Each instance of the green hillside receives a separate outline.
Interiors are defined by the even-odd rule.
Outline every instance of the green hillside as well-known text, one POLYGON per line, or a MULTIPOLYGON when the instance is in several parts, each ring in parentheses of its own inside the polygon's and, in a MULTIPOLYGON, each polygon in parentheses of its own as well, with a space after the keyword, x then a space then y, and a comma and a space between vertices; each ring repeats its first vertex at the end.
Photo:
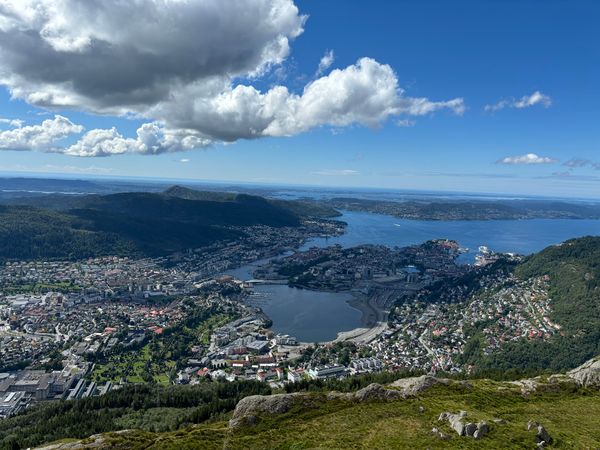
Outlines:
POLYGON ((273 202, 261 197, 240 194, 233 196, 221 193, 199 194, 203 199, 182 198, 168 193, 121 193, 102 196, 94 195, 81 197, 65 196, 40 197, 33 199, 26 199, 29 205, 0 205, 0 260, 64 258, 73 259, 112 254, 156 256, 203 246, 219 240, 233 240, 243 235, 231 227, 262 225, 274 227, 299 226, 302 215, 311 215, 310 209, 303 204, 273 202))
MULTIPOLYGON (((407 396, 388 399, 358 394, 333 394, 325 392, 309 392, 281 398, 266 398, 274 405, 290 400, 289 407, 254 413, 252 421, 232 427, 227 420, 233 416, 225 410, 238 398, 257 392, 258 384, 231 384, 229 389, 219 383, 197 386, 164 388, 160 391, 140 387, 137 394, 130 388, 112 396, 61 403, 59 407, 39 409, 0 423, 0 448, 18 448, 50 441, 68 443, 64 448, 163 449, 367 449, 450 448, 473 449, 536 448, 536 432, 526 430, 530 419, 542 424, 552 439, 551 448, 598 448, 600 444, 600 395, 598 391, 563 383, 525 395, 518 385, 475 379, 468 383, 447 381, 407 396), (447 421, 439 421, 440 413, 466 411, 465 423, 486 421, 490 431, 478 441, 469 436, 459 436, 447 421), (109 430, 125 429, 129 431, 91 437, 83 440, 74 448, 75 439, 109 430), (216 393, 224 398, 216 401, 216 393)), ((390 389, 400 395, 401 389, 391 385, 390 389)))
POLYGON ((480 371, 495 371, 500 373, 512 369, 528 369, 555 372, 571 369, 600 353, 600 237, 585 237, 567 241, 562 244, 549 247, 542 251, 529 257, 514 269, 514 273, 521 279, 536 277, 548 277, 552 311, 549 318, 561 326, 561 331, 547 340, 529 340, 524 338, 518 341, 507 343, 502 350, 485 357, 481 355, 473 361, 480 371))
MULTIPOLYGON (((305 200, 286 200, 271 199, 267 200, 270 204, 287 210, 301 217, 337 217, 341 215, 337 210, 321 202, 305 200)), ((173 186, 164 192, 165 195, 190 200, 227 201, 238 201, 250 198, 261 198, 259 197, 225 192, 203 191, 196 190, 180 186, 173 186)))
POLYGON ((136 252, 135 242, 130 241, 115 233, 94 231, 92 224, 76 216, 53 211, 30 207, 0 206, 0 260, 28 260, 62 258, 83 258, 91 256, 107 254, 110 250, 115 254, 126 254, 136 252))

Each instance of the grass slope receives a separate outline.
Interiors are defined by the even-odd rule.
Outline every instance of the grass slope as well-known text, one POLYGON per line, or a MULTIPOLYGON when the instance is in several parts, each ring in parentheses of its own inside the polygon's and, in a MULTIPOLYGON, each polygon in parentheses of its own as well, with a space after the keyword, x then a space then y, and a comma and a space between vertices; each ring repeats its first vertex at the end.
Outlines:
POLYGON ((473 382, 472 388, 441 386, 431 389, 414 398, 389 402, 376 401, 360 404, 325 400, 325 394, 317 393, 313 394, 319 408, 298 408, 282 415, 261 420, 259 425, 231 432, 224 420, 199 425, 167 433, 154 433, 141 430, 103 436, 103 443, 99 448, 134 449, 286 449, 362 449, 447 448, 478 449, 535 448, 535 433, 526 430, 526 422, 533 419, 543 424, 555 441, 550 448, 600 448, 600 393, 583 390, 540 393, 526 397, 510 385, 481 380, 473 382), (480 441, 456 435, 448 425, 437 421, 440 412, 466 410, 470 421, 488 420, 491 424, 491 432, 480 441), (449 440, 442 440, 430 432, 434 426, 451 436, 449 440), (505 419, 505 425, 492 422, 496 418, 505 419))

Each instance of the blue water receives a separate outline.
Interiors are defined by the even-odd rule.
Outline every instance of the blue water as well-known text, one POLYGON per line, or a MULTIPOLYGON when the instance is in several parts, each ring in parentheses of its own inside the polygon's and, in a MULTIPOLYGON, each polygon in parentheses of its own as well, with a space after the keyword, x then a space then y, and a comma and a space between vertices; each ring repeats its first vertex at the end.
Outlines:
MULTIPOLYGON (((340 237, 311 239, 303 246, 302 250, 315 246, 325 246, 337 244, 348 247, 364 244, 376 244, 399 247, 418 244, 431 239, 446 238, 458 241, 461 246, 469 248, 469 252, 463 256, 463 262, 471 262, 480 245, 484 245, 495 251, 529 254, 571 238, 589 235, 600 235, 600 220, 544 219, 493 221, 429 221, 403 220, 384 215, 356 212, 345 212, 340 219, 348 223, 346 233, 340 237)), ((324 293, 297 289, 282 285, 265 285, 254 288, 262 297, 260 305, 263 310, 273 321, 273 329, 278 332, 292 335, 305 342, 322 342, 334 339, 338 332, 350 330, 361 326, 361 313, 347 303, 349 293, 324 293)), ((263 260, 226 272, 245 281, 252 278, 252 270, 267 260, 263 260)))
MULTIPOLYGON (((256 285, 253 290, 258 294, 259 299, 251 302, 260 307, 263 311, 273 322, 272 330, 279 333, 294 336, 302 342, 325 342, 337 338, 337 332, 351 330, 361 326, 361 313, 346 302, 351 298, 351 294, 345 293, 318 292, 290 287, 286 285, 256 285)), ((253 278, 252 273, 256 268, 268 262, 267 258, 244 266, 226 271, 227 274, 241 280, 248 280, 253 278)))
POLYGON ((323 342, 335 339, 339 331, 350 330, 361 326, 361 312, 353 308, 346 302, 352 298, 351 293, 340 293, 318 292, 294 288, 283 285, 264 285, 255 287, 254 291, 265 296, 260 305, 265 313, 273 322, 272 329, 277 332, 294 336, 304 342, 323 342))
POLYGON ((484 245, 494 251, 503 252, 513 252, 526 255, 539 251, 550 245, 556 244, 571 238, 589 235, 600 235, 600 220, 544 219, 473 221, 427 221, 400 219, 385 215, 345 211, 340 219, 348 224, 345 234, 339 237, 310 239, 301 249, 305 250, 313 246, 323 246, 339 244, 346 248, 362 244, 376 244, 401 247, 421 243, 430 239, 445 238, 456 240, 461 246, 469 249, 469 253, 465 255, 465 260, 472 260, 477 252, 479 246, 484 245))

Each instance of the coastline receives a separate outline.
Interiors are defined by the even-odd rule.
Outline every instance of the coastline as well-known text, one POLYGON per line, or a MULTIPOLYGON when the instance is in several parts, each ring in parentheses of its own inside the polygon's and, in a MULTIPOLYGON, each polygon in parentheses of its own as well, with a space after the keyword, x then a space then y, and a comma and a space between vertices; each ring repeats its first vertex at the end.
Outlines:
POLYGON ((363 326, 350 330, 338 332, 336 339, 330 342, 343 342, 348 341, 363 344, 365 344, 373 340, 388 328, 387 320, 389 312, 381 307, 378 302, 379 299, 377 295, 368 296, 352 291, 353 297, 346 302, 352 307, 360 311, 362 315, 361 320, 363 326))

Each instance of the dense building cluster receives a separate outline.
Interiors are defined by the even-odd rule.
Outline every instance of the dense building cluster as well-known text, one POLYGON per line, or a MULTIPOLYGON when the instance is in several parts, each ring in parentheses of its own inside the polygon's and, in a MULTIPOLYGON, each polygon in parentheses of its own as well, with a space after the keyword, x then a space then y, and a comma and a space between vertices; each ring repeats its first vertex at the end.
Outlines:
POLYGON ((459 372, 470 369, 461 356, 474 331, 483 337, 483 354, 490 354, 516 338, 547 339, 561 328, 549 318, 551 313, 547 279, 539 278, 522 281, 505 271, 484 271, 505 257, 485 250, 477 265, 458 264, 457 259, 462 250, 455 241, 437 240, 404 248, 365 245, 351 248, 335 246, 290 252, 308 237, 324 233, 340 234, 341 226, 333 221, 306 222, 301 229, 253 227, 246 240, 217 244, 164 258, 146 259, 107 257, 81 261, 7 262, 0 270, 0 361, 0 418, 16 414, 33 402, 101 395, 126 384, 147 381, 166 383, 195 384, 207 378, 230 380, 260 380, 278 387, 307 379, 326 379, 384 370, 407 370, 459 372), (299 342, 296 337, 271 331, 270 320, 253 300, 253 287, 256 282, 293 285, 312 290, 344 291, 353 293, 352 305, 362 312, 364 327, 340 333, 335 341, 318 344, 299 342), (242 264, 264 259, 265 263, 255 268, 253 280, 238 280, 222 272, 242 264), (475 286, 461 283, 466 279, 476 280, 475 286))
POLYGON ((505 343, 523 338, 530 339, 547 339, 560 330, 560 326, 552 322, 549 317, 551 312, 547 281, 542 278, 520 280, 511 275, 498 273, 480 279, 482 289, 475 294, 461 298, 459 289, 450 302, 438 303, 406 302, 396 307, 393 323, 389 330, 369 345, 390 366, 402 368, 418 368, 428 371, 460 372, 467 369, 460 357, 468 340, 478 330, 484 337, 482 352, 487 355, 501 348, 505 343))

